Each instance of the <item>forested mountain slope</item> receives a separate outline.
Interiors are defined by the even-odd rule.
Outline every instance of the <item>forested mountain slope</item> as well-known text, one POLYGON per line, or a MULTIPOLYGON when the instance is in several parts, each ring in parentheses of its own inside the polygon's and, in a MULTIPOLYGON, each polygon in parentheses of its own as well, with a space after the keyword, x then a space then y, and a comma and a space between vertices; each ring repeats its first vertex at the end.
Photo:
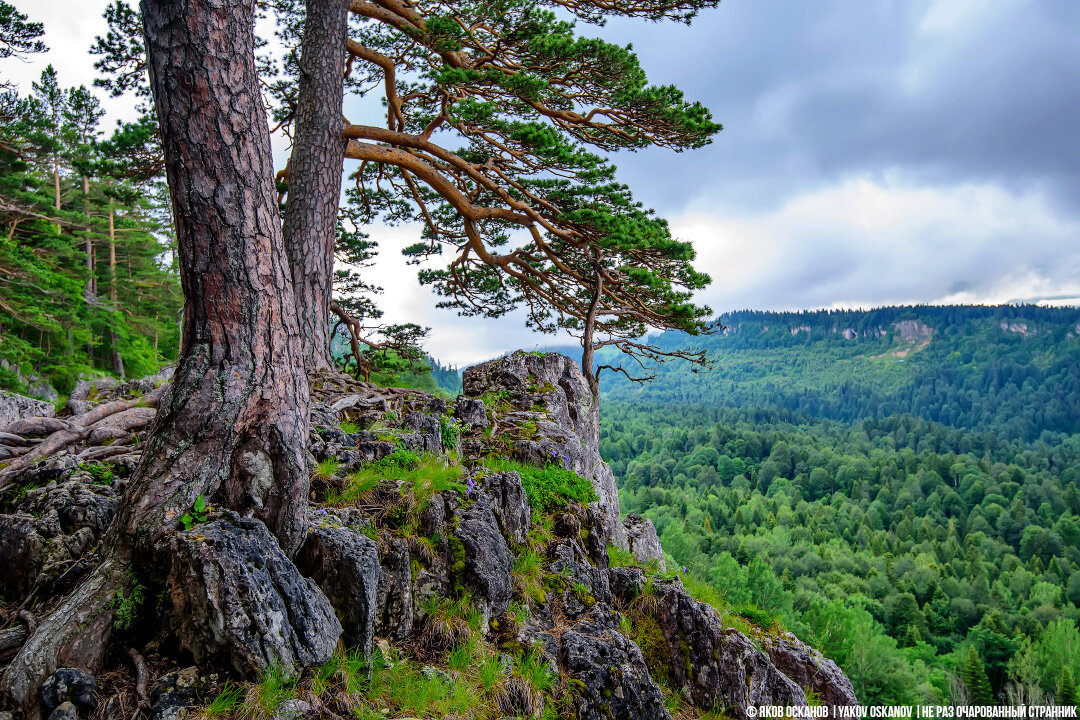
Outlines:
MULTIPOLYGON (((722 317, 726 332, 697 340, 714 354, 715 368, 692 376, 685 367, 664 366, 652 384, 638 385, 610 376, 605 381, 601 448, 619 480, 623 509, 652 518, 672 558, 718 587, 727 600, 774 617, 842 664, 865 703, 969 698, 981 672, 987 673, 995 701, 1060 696, 1064 668, 1080 673, 1080 636, 1076 624, 1080 599, 1080 397, 1079 312, 1074 308, 1006 307, 892 307, 868 312, 767 313, 743 312, 722 317)), ((664 335, 659 342, 672 347, 687 340, 664 335)))
POLYGON ((666 348, 688 345, 708 349, 716 364, 706 376, 696 376, 687 365, 673 364, 660 368, 656 382, 638 386, 617 375, 605 378, 605 396, 610 402, 683 403, 737 407, 766 407, 844 421, 908 413, 950 426, 991 431, 1007 437, 1036 438, 1044 430, 1072 433, 1080 431, 1080 309, 1009 305, 996 307, 954 306, 891 307, 867 311, 825 311, 792 313, 740 312, 720 317, 724 329, 712 335, 692 339, 672 333, 659 336, 658 343, 666 348))

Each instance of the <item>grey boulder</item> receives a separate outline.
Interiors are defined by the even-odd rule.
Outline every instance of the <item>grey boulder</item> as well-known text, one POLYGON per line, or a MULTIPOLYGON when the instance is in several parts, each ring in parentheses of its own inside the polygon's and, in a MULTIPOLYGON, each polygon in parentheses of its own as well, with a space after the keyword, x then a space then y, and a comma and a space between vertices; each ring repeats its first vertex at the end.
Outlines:
POLYGON ((313 580, 304 578, 281 549, 276 539, 261 521, 226 512, 208 522, 176 534, 171 541, 172 562, 168 580, 168 588, 183 644, 200 663, 211 657, 227 660, 238 673, 253 677, 276 665, 287 675, 294 675, 302 668, 328 661, 343 631, 330 602, 313 580))

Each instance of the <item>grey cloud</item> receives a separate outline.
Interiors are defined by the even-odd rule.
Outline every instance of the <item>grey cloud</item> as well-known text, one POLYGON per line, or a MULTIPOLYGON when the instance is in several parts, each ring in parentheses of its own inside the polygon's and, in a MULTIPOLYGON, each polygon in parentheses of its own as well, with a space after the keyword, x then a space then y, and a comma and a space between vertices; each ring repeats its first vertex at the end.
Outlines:
POLYGON ((633 42, 654 82, 676 82, 692 96, 706 102, 726 128, 708 150, 680 155, 655 151, 617 157, 627 180, 664 211, 677 212, 703 196, 738 207, 774 205, 814 185, 856 174, 899 168, 932 184, 989 180, 1014 187, 1042 184, 1064 204, 1075 203, 1080 195, 1080 140, 1074 124, 1080 113, 1080 44, 1074 39, 1080 24, 1080 4, 1064 2, 1013 3, 987 20, 962 22, 951 32, 923 37, 918 28, 927 3, 842 1, 802 3, 779 0, 731 1, 702 15, 693 28, 620 22, 601 31, 609 40, 633 42), (905 83, 919 66, 926 67, 920 83, 912 88, 905 83))

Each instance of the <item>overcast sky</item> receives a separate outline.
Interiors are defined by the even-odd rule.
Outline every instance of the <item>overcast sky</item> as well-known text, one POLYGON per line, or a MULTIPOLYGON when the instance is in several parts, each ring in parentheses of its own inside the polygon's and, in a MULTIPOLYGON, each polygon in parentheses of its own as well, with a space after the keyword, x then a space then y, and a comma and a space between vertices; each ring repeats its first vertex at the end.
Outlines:
MULTIPOLYGON (((653 83, 677 83, 690 97, 704 101, 726 128, 707 149, 679 154, 655 150, 615 157, 623 176, 642 201, 670 219, 675 233, 697 247, 700 267, 715 279, 700 299, 719 312, 741 308, 790 309, 930 302, 994 303, 1022 299, 1077 303, 1080 295, 1080 3, 1076 0, 729 0, 701 15, 692 27, 616 21, 603 28, 581 26, 580 32, 634 45, 653 83)), ((375 275, 387 289, 382 303, 390 320, 419 322, 434 327, 427 349, 444 361, 464 365, 518 347, 532 348, 549 340, 526 332, 518 317, 501 320, 463 319, 438 309, 400 261, 397 249, 416 240, 415 228, 373 229, 384 251, 375 275)), ((88 47, 104 27, 99 14, 105 2, 13 0, 17 8, 45 24, 51 53, 30 63, 6 60, 0 73, 27 87, 46 62, 54 63, 65 86, 93 81, 88 47)), ((112 103, 109 110, 122 115, 131 103, 112 103)))

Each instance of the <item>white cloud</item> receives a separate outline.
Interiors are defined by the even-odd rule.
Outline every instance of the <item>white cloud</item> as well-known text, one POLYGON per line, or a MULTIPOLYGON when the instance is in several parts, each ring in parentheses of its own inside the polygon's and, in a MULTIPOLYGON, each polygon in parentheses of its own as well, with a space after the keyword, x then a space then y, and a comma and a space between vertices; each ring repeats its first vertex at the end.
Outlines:
POLYGON ((699 267, 713 275, 714 283, 700 298, 717 309, 852 306, 916 302, 1002 302, 1012 299, 1080 294, 1080 224, 1059 218, 1041 192, 1014 193, 992 184, 939 187, 917 186, 897 176, 880 179, 861 177, 803 194, 773 212, 751 215, 698 213, 673 220, 673 230, 680 238, 691 240, 699 251, 699 267))

